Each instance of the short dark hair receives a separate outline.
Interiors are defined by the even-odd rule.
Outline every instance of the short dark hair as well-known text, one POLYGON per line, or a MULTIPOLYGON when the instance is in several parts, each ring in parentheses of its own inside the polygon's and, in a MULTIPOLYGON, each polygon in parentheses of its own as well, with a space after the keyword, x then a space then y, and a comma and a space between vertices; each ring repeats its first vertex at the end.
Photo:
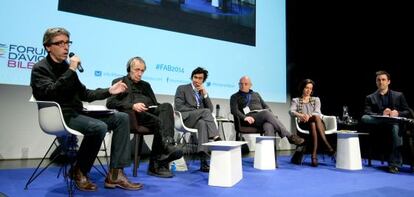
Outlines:
POLYGON ((383 70, 378 71, 376 72, 376 76, 381 75, 386 75, 389 81, 391 78, 390 79, 390 74, 387 72, 383 70))
POLYGON ((299 95, 302 95, 303 91, 303 90, 306 86, 308 84, 312 84, 315 88, 315 82, 313 80, 309 79, 304 79, 299 85, 298 89, 299 93, 299 95))
POLYGON ((205 82, 208 76, 208 71, 201 67, 197 67, 196 69, 192 71, 191 78, 189 79, 192 79, 195 74, 203 74, 204 76, 203 82, 205 82))

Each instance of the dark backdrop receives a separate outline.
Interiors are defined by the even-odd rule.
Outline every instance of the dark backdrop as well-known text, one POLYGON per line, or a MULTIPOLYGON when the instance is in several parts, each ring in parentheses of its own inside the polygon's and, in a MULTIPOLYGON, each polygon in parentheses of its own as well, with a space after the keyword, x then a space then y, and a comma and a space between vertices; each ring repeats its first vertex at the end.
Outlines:
POLYGON ((359 120, 363 110, 364 99, 366 95, 376 90, 375 79, 375 72, 380 69, 388 71, 391 75, 391 89, 404 92, 410 106, 414 108, 414 98, 412 84, 413 75, 410 71, 413 64, 414 50, 412 39, 413 35, 414 14, 408 2, 390 1, 385 2, 379 1, 342 0, 332 1, 317 1, 287 0, 287 33, 288 91, 294 97, 298 96, 297 85, 303 78, 312 78, 316 83, 315 94, 321 98, 322 104, 322 113, 332 115, 341 115, 343 105, 348 105, 352 116, 359 120))

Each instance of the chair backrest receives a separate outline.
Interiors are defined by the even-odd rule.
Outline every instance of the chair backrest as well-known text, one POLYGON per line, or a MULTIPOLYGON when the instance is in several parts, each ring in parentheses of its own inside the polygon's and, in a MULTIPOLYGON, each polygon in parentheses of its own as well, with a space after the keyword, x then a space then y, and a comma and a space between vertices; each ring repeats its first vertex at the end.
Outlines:
POLYGON ((65 122, 63 116, 62 111, 60 106, 57 102, 51 101, 40 101, 36 100, 32 95, 29 101, 37 104, 38 108, 38 116, 39 126, 41 127, 42 131, 48 134, 58 136, 58 137, 72 134, 75 135, 79 136, 83 136, 83 134, 79 132, 68 127, 65 122))
MULTIPOLYGON (((322 115, 322 121, 324 122, 325 126, 325 134, 332 134, 336 132, 337 130, 337 121, 335 116, 330 116, 322 115)), ((299 118, 295 117, 295 123, 297 131, 301 133, 308 134, 309 134, 309 131, 301 128, 299 126, 298 119, 299 118)))
POLYGON ((193 128, 189 128, 185 126, 183 121, 181 113, 178 111, 174 111, 174 121, 175 129, 178 131, 185 133, 197 133, 198 131, 197 129, 193 128))

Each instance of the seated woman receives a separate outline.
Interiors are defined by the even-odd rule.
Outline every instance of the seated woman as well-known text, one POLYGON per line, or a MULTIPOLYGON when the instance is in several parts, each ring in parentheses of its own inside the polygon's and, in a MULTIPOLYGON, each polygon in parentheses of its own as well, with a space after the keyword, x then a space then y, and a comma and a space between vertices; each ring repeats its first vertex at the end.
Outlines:
POLYGON ((329 143, 325 135, 325 126, 322 120, 321 107, 321 103, 319 97, 312 97, 313 88, 315 84, 311 79, 304 79, 299 86, 299 92, 301 95, 300 97, 294 98, 292 100, 290 108, 290 116, 297 117, 298 123, 300 128, 308 130, 310 134, 313 147, 311 157, 312 158, 311 165, 315 167, 318 166, 317 154, 318 136, 321 138, 326 146, 329 155, 332 156, 335 154, 335 151, 329 143))

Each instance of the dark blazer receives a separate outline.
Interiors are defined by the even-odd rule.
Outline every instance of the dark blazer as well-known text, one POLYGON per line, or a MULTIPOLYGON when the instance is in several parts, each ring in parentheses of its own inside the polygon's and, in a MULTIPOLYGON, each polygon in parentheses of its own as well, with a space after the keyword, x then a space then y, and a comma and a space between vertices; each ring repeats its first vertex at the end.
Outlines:
MULTIPOLYGON (((403 93, 396 91, 389 90, 390 98, 391 98, 390 102, 391 110, 396 110, 399 112, 399 116, 402 117, 408 117, 410 112, 409 111, 409 107, 403 94, 403 93)), ((367 96, 365 100, 365 105, 364 114, 371 115, 375 115, 382 114, 383 110, 384 110, 382 106, 381 105, 380 98, 380 94, 378 90, 373 93, 367 96)))
MULTIPOLYGON (((176 91, 174 104, 175 110, 182 112, 187 112, 194 111, 198 109, 208 108, 212 113, 214 108, 210 98, 207 96, 206 98, 202 98, 202 103, 201 103, 199 108, 197 108, 197 104, 195 94, 194 96, 194 91, 191 84, 188 84, 184 85, 179 85, 176 91)), ((182 118, 185 119, 191 114, 188 113, 182 113, 182 118)))

